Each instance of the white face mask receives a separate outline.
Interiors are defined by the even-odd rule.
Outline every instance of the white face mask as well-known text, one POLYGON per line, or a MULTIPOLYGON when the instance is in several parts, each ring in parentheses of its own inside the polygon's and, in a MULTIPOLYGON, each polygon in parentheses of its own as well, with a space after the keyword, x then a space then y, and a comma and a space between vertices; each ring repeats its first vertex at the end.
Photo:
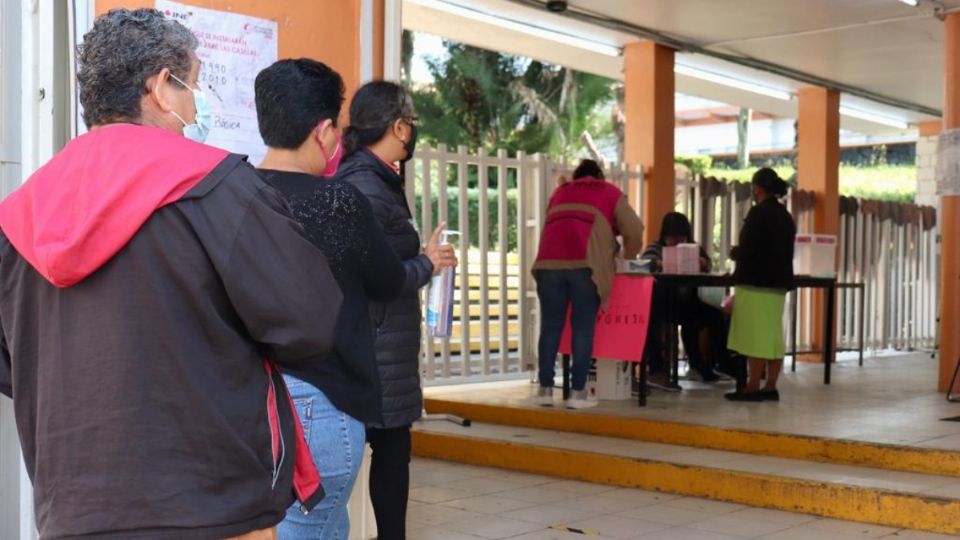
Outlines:
POLYGON ((200 143, 204 142, 209 134, 212 121, 212 113, 204 93, 199 89, 192 88, 183 81, 178 78, 171 73, 169 76, 189 90, 193 93, 196 112, 194 124, 187 124, 181 116, 174 111, 170 111, 184 126, 183 131, 183 135, 187 138, 200 143))

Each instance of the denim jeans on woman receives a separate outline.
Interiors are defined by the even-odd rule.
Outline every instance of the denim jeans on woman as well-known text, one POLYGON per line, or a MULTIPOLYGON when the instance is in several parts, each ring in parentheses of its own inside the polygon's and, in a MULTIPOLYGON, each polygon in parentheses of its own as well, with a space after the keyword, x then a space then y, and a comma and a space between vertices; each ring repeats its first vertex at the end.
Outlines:
POLYGON ((572 307, 571 323, 572 331, 572 390, 584 390, 592 358, 595 322, 600 306, 600 300, 590 269, 572 269, 570 270, 540 270, 536 271, 537 293, 540 301, 541 323, 541 333, 539 341, 539 380, 541 386, 550 387, 554 386, 555 364, 568 307, 572 307))
POLYGON ((362 460, 365 442, 365 429, 362 423, 335 408, 323 393, 311 384, 289 376, 284 377, 297 410, 312 457, 320 472, 325 496, 318 506, 307 514, 303 514, 298 503, 289 508, 285 520, 278 526, 279 540, 348 540, 350 527, 347 506, 362 460))

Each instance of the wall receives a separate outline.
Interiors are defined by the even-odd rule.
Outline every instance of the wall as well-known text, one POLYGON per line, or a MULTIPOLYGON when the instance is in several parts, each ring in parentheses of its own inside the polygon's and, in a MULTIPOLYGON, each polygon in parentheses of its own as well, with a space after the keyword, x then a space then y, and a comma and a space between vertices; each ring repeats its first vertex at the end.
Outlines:
MULTIPOLYGON (((278 58, 309 57, 325 63, 339 72, 344 79, 349 97, 362 82, 361 69, 361 6, 365 0, 270 0, 176 0, 184 4, 210 9, 230 11, 277 21, 279 30, 278 58)), ((373 64, 373 74, 374 78, 382 76, 383 62, 383 0, 375 0, 367 5, 374 9, 372 32, 374 53, 373 64)), ((96 11, 98 15, 117 7, 133 8, 154 6, 154 2, 149 0, 96 0, 96 11)))
POLYGON ((935 171, 936 163, 937 136, 918 137, 916 148, 917 178, 917 189, 915 203, 922 205, 937 206, 936 185, 935 171))

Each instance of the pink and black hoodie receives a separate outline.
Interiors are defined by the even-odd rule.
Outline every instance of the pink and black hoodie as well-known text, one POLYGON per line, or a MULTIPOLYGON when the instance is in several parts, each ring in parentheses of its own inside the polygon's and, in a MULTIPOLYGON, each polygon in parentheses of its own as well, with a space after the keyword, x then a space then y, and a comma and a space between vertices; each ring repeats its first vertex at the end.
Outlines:
POLYGON ((303 235, 279 196, 243 158, 152 127, 119 124, 97 129, 74 140, 0 205, 0 325, 2 329, 0 392, 12 397, 27 470, 35 487, 35 511, 41 538, 146 539, 206 540, 229 537, 276 525, 297 496, 307 510, 323 497, 319 476, 304 445, 298 422, 275 364, 295 366, 325 355, 330 348, 342 296, 324 257, 303 235))

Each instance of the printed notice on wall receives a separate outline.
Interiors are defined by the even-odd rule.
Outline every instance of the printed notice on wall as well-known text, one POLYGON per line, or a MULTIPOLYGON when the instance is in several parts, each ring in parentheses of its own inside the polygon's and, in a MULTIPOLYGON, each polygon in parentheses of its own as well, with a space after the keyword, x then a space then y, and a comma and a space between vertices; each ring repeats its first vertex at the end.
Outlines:
POLYGON ((937 191, 938 195, 960 195, 960 129, 943 130, 938 137, 936 170, 937 191))
POLYGON ((166 0, 156 0, 156 9, 186 26, 195 34, 199 42, 197 54, 202 64, 198 83, 206 94, 213 114, 213 123, 207 143, 232 152, 249 156, 249 160, 254 166, 262 160, 266 150, 258 129, 254 95, 254 82, 257 74, 278 59, 278 26, 274 21, 222 11, 200 8, 166 0))

